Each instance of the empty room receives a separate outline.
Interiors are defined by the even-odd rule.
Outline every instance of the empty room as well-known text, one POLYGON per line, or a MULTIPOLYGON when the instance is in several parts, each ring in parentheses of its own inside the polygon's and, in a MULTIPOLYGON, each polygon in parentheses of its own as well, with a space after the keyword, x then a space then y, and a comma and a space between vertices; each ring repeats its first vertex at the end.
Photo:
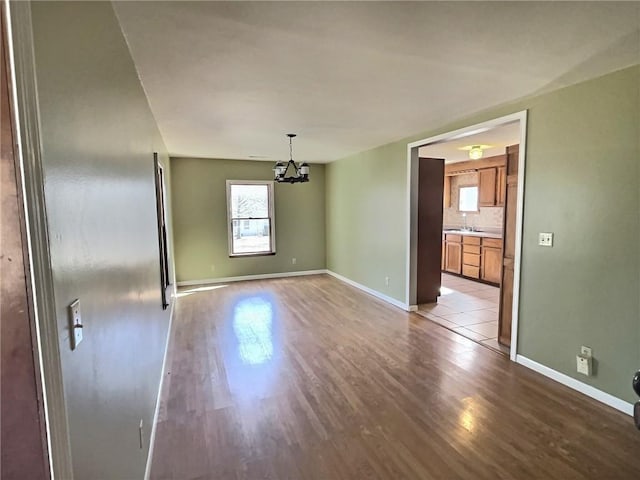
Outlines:
POLYGON ((2 20, 1 411, 1 475, 4 480, 153 480, 639 479, 640 468, 640 2, 166 1, 2 1, 2 20))

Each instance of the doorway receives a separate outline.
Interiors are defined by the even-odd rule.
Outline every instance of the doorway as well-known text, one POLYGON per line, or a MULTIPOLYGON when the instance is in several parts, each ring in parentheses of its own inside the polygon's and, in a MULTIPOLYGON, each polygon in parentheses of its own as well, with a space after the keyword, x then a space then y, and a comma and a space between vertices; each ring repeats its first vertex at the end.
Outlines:
POLYGON ((0 439, 2 450, 0 459, 2 475, 8 478, 46 479, 50 477, 49 454, 44 392, 42 381, 39 345, 33 298, 33 285, 31 281, 31 267, 26 215, 24 204, 23 176, 19 153, 16 147, 17 128, 13 97, 15 85, 11 76, 8 40, 6 6, 4 2, 0 8, 0 225, 0 290, 2 301, 0 305, 0 377, 2 429, 0 439))
POLYGON ((509 355, 514 361, 517 350, 517 333, 523 200, 524 162, 526 135, 526 111, 518 113, 411 143, 408 147, 409 226, 407 303, 421 315, 472 340, 509 355), (444 175, 440 177, 439 197, 443 215, 437 229, 431 223, 425 230, 423 214, 425 190, 434 190, 433 177, 427 186, 421 173, 426 162, 444 159, 444 175), (424 296, 420 294, 423 278, 433 278, 434 271, 426 272, 421 261, 426 230, 430 231, 429 246, 437 240, 441 248, 437 255, 441 261, 438 269, 439 293, 436 299, 423 303, 424 296))

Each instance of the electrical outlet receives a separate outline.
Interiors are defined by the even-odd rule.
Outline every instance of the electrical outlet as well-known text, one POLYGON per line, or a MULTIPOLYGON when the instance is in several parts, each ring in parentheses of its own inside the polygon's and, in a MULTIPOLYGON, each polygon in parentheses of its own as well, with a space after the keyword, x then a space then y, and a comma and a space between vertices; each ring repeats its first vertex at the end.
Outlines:
POLYGON ((292 263, 294 266, 297 262, 297 260, 294 256, 292 259, 292 263))
POLYGON ((577 372, 587 376, 591 376, 592 370, 592 358, 589 356, 580 354, 576 356, 577 366, 577 372))
POLYGON ((581 346, 581 354, 585 356, 592 357, 592 351, 591 347, 585 346, 581 346))
POLYGON ((71 349, 75 350, 83 339, 83 326, 80 311, 80 303, 79 299, 75 299, 68 307, 69 317, 70 331, 71 349))
POLYGON ((215 264, 211 264, 210 268, 213 273, 215 270, 215 264))
POLYGON ((538 245, 542 246, 551 247, 553 246, 553 233, 548 233, 540 232, 539 235, 538 245))
POLYGON ((390 277, 388 276, 386 276, 385 279, 385 285, 388 286, 389 286, 390 281, 390 277))

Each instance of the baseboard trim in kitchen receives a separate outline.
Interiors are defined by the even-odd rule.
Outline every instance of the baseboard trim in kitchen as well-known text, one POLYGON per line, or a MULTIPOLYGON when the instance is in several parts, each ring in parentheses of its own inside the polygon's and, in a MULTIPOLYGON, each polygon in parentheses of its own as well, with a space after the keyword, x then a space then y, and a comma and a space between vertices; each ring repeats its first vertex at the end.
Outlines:
POLYGON ((621 399, 566 375, 521 355, 516 355, 516 362, 539 373, 600 402, 605 404, 628 415, 633 416, 633 405, 621 399))
POLYGON ((330 270, 326 270, 326 273, 338 279, 375 297, 401 309, 407 311, 417 311, 417 305, 409 305, 384 294, 378 291, 365 286, 339 274, 330 270))
POLYGON ((278 278, 323 274, 328 272, 324 269, 320 269, 318 270, 297 271, 291 272, 273 273, 227 277, 182 281, 177 282, 178 287, 224 283, 253 280, 271 279, 278 278))

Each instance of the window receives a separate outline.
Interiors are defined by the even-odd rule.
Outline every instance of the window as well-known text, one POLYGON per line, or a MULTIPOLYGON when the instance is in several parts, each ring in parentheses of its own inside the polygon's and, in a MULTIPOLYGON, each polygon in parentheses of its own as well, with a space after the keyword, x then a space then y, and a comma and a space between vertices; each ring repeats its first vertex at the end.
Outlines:
POLYGON ((478 186, 461 186, 459 189, 459 197, 458 210, 461 212, 478 212, 478 186))
POLYGON ((237 181, 227 180, 227 192, 229 256, 238 256, 274 254, 275 250, 273 193, 273 181, 237 181))

